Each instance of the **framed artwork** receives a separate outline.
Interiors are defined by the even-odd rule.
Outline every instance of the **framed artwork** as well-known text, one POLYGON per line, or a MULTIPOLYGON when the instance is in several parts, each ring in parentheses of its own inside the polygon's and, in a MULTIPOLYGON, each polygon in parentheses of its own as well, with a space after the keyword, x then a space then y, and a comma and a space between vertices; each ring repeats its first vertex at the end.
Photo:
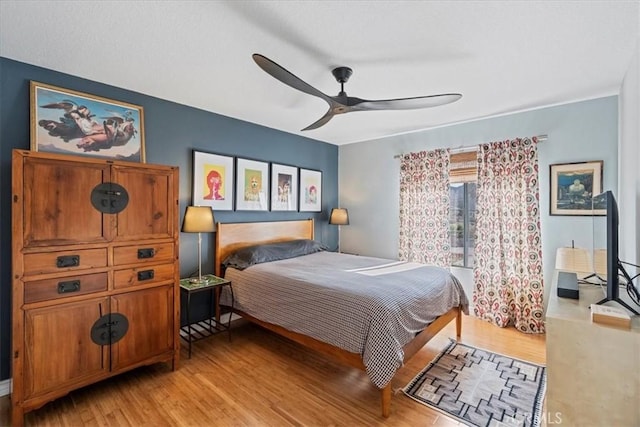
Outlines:
POLYGON ((272 163, 271 168, 271 211, 298 211, 298 171, 297 167, 272 163))
POLYGON ((550 215, 581 215, 585 216, 600 215, 607 215, 604 209, 592 210, 592 198, 602 192, 603 161, 582 162, 550 165, 550 215))
POLYGON ((269 164, 265 162, 240 158, 237 158, 236 191, 236 210, 250 210, 267 211, 269 199, 268 195, 269 189, 269 164))
POLYGON ((300 168, 300 178, 299 182, 300 188, 300 212, 320 212, 322 209, 322 172, 320 171, 304 169, 300 168))
POLYGON ((233 205, 234 195, 233 191, 234 175, 234 158, 229 156, 203 152, 193 151, 193 187, 192 204, 195 206, 210 206, 214 211, 219 210, 233 210, 233 205))
POLYGON ((72 154, 126 161, 145 162, 144 129, 144 119, 143 108, 139 106, 33 81, 30 81, 30 139, 32 151, 39 151, 72 154))

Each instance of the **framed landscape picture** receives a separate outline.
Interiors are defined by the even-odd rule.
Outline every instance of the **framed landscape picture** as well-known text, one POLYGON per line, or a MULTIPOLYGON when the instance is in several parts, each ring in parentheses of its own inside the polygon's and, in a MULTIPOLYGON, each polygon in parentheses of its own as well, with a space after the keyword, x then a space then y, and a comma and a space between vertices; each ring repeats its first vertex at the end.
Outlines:
POLYGON ((139 106, 33 81, 30 81, 30 105, 31 151, 38 151, 81 155, 127 161, 145 162, 144 129, 143 107, 139 106))
POLYGON ((193 153, 193 205, 198 206, 210 206, 214 211, 219 210, 233 210, 233 205, 234 195, 233 191, 234 185, 234 157, 195 151, 193 153))
POLYGON ((268 163, 249 159, 237 158, 236 191, 236 210, 248 210, 267 211, 269 200, 268 194, 269 188, 269 172, 268 163))
POLYGON ((602 209, 592 210, 592 198, 602 192, 603 161, 582 162, 550 165, 550 215, 581 215, 585 216, 598 215, 606 215, 606 211, 602 209))
POLYGON ((298 171, 297 167, 272 163, 271 168, 271 211, 297 211, 298 207, 298 171))
POLYGON ((300 168, 300 173, 300 212, 320 212, 322 209, 322 172, 314 170, 304 169, 300 168))

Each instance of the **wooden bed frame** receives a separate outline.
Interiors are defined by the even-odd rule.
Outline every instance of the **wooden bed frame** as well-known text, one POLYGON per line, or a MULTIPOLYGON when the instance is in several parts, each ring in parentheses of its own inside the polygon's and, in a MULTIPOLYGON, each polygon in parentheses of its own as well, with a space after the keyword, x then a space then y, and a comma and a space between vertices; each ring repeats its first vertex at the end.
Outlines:
MULTIPOLYGON (((299 239, 314 239, 314 224, 313 219, 305 220, 241 223, 218 223, 216 237, 215 266, 216 275, 221 276, 223 272, 221 263, 229 255, 239 249, 253 245, 299 239)), ((352 353, 315 339, 257 319, 239 310, 234 310, 237 314, 254 323, 309 348, 327 355, 341 363, 360 369, 365 370, 361 355, 356 353, 352 353)), ((404 353, 404 362, 406 362, 424 346, 429 340, 454 319, 456 319, 456 335, 459 340, 461 335, 462 317, 462 307, 455 307, 446 313, 439 317, 420 333, 410 342, 403 347, 404 353)), ((390 414, 391 396, 391 381, 381 392, 382 415, 387 418, 390 414)))

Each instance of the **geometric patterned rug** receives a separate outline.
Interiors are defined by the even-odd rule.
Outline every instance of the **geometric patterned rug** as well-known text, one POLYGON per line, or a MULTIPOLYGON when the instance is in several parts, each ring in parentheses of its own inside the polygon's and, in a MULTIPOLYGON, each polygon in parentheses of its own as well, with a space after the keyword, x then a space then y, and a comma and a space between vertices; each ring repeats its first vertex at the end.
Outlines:
POLYGON ((403 392, 416 401, 436 409, 468 425, 481 427, 508 426, 539 427, 546 384, 546 367, 497 354, 460 343, 451 339, 449 345, 419 374, 404 388, 403 392))

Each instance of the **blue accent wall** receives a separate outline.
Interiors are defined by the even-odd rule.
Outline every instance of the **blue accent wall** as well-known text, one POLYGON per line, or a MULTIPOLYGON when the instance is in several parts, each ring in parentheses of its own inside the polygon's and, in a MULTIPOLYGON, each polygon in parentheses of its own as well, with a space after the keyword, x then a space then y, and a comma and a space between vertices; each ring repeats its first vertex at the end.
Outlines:
MULTIPOLYGON (((215 211, 215 219, 220 222, 243 222, 315 218, 315 239, 332 248, 337 247, 338 234, 336 226, 328 226, 328 211, 338 205, 338 146, 287 133, 138 93, 0 57, 0 298, 0 379, 10 378, 11 320, 11 153, 13 148, 30 149, 29 103, 29 81, 32 80, 138 105, 144 107, 146 162, 180 167, 180 222, 187 206, 191 204, 192 184, 192 150, 208 152, 290 165, 322 171, 322 211, 318 213, 284 212, 251 212, 215 211)), ((181 276, 187 276, 197 270, 197 234, 180 234, 180 260, 181 276)), ((204 234, 203 239, 203 273, 213 272, 214 234, 204 234)))

